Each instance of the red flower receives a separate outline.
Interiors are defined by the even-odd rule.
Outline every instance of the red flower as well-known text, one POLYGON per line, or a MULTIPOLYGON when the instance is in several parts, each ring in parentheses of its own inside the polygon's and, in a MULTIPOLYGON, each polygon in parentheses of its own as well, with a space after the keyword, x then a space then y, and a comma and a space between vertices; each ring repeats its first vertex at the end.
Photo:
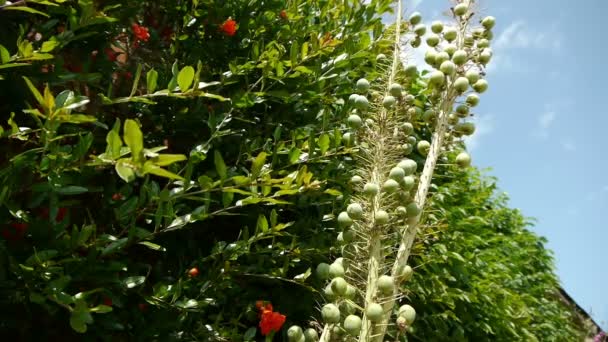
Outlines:
POLYGON ((112 200, 115 201, 119 201, 123 199, 123 195, 120 193, 114 193, 112 196, 112 200))
POLYGON ((287 317, 277 312, 273 312, 272 310, 263 310, 260 321, 259 326, 261 330, 261 335, 266 336, 272 332, 279 332, 287 317))
POLYGON ((15 222, 10 224, 10 228, 6 228, 2 231, 2 235, 6 240, 13 241, 19 240, 23 238, 28 227, 28 223, 17 223, 15 222))
MULTIPOLYGON (((55 218, 55 222, 62 222, 65 217, 67 213, 67 208, 63 207, 59 207, 55 218)), ((49 217, 49 212, 50 212, 49 208, 42 208, 40 212, 40 216, 44 219, 48 219, 49 217)))
POLYGON ((112 299, 108 297, 104 297, 103 300, 103 304, 107 306, 112 306, 113 304, 112 299))
POLYGON ((109 61, 114 62, 117 60, 118 54, 117 52, 110 48, 107 48, 104 50, 107 57, 109 61))
POLYGON ((149 40, 150 36, 149 31, 147 27, 141 26, 136 23, 132 23, 132 29, 134 33, 136 42, 138 41, 142 41, 146 42, 149 40))
POLYGON ((233 19, 229 18, 222 24, 220 28, 225 34, 229 36, 233 36, 236 34, 237 28, 237 23, 233 19))
POLYGON ((286 12, 285 10, 281 10, 280 15, 281 18, 285 20, 287 20, 288 17, 286 12))
POLYGON ((195 277, 199 275, 199 271, 198 268, 195 267, 193 268, 188 271, 188 275, 191 277, 195 277))

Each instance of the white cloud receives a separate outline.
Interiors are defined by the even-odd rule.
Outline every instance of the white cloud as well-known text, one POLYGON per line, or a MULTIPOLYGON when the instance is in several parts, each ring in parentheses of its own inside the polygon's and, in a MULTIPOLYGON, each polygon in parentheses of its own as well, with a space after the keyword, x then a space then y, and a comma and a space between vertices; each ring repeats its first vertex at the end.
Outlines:
POLYGON ((422 1, 423 0, 413 0, 409 1, 405 0, 403 2, 404 9, 405 7, 408 11, 412 11, 414 10, 419 6, 422 1))
POLYGON ((548 138, 549 134, 549 129, 551 125, 555 120, 557 114, 553 111, 547 111, 543 113, 538 117, 538 124, 537 131, 534 132, 533 135, 539 138, 544 139, 548 138))
POLYGON ((480 145, 481 138, 494 132, 495 126, 495 119, 493 115, 485 115, 483 116, 474 116, 473 122, 475 123, 476 129, 474 134, 470 136, 464 138, 467 148, 470 151, 477 149, 480 145))
POLYGON ((519 20, 512 23, 497 37, 495 45, 494 45, 496 49, 516 49, 520 48, 553 49, 559 49, 561 46, 561 39, 559 34, 553 29, 547 30, 540 30, 536 28, 530 28, 526 23, 521 20, 519 20))

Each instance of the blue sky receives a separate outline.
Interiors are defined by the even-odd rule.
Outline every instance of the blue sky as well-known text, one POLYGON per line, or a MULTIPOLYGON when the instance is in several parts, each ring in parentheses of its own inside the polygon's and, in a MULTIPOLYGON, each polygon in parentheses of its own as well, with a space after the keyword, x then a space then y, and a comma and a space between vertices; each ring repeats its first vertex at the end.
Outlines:
MULTIPOLYGON (((563 0, 481 0, 481 13, 497 17, 493 44, 494 58, 488 72, 489 90, 482 95, 481 103, 477 108, 477 133, 468 143, 475 166, 493 169, 488 173, 499 178, 499 187, 511 197, 510 205, 539 220, 533 230, 549 240, 548 247, 554 251, 558 274, 565 290, 607 330, 608 326, 608 233, 605 216, 608 212, 608 133, 608 108, 602 101, 608 101, 607 27, 604 18, 608 10, 608 0, 569 1, 563 0)), ((421 12, 426 23, 442 18, 441 12, 450 7, 448 0, 403 0, 409 16, 413 9, 421 12)))

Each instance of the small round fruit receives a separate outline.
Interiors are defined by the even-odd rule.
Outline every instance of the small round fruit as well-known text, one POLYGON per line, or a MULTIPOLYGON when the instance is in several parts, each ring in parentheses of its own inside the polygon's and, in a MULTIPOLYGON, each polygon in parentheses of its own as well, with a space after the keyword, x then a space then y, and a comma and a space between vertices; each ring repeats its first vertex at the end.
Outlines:
POLYGON ((376 56, 376 60, 377 62, 380 61, 384 60, 386 59, 386 55, 384 54, 379 54, 376 56))
POLYGON ((331 286, 333 293, 339 296, 343 296, 346 292, 347 291, 348 283, 341 277, 335 277, 331 282, 331 286))
POLYGON ((351 230, 344 230, 346 231, 339 233, 342 234, 342 239, 345 244, 351 243, 355 238, 356 234, 355 231, 351 230))
POLYGON ((386 211, 382 210, 379 210, 375 213, 374 218, 376 223, 381 225, 383 224, 387 224, 389 221, 389 215, 386 211))
POLYGON ((445 29, 443 34, 445 39, 449 42, 450 42, 454 41, 457 37, 458 33, 457 33, 456 29, 452 28, 449 28, 445 29))
POLYGON ((347 209, 347 213, 350 218, 355 219, 361 219, 363 215, 363 210, 362 206, 358 203, 352 203, 348 205, 347 209))
POLYGON ((444 51, 437 53, 437 54, 435 58, 435 62, 437 65, 441 65, 444 61, 446 61, 450 59, 450 57, 448 53, 444 51))
POLYGON ((360 110, 367 110, 369 107, 369 103, 368 99, 364 96, 361 96, 361 95, 357 97, 355 101, 355 107, 360 110))
POLYGON ((323 306, 322 311, 321 311, 323 319, 325 323, 339 323, 340 321, 340 311, 338 307, 336 305, 332 304, 325 304, 327 305, 323 306))
POLYGON ((389 179, 385 181, 383 185, 383 191, 389 193, 393 193, 399 190, 399 184, 396 180, 392 179, 389 179))
POLYGON ((329 267, 329 275, 331 279, 338 277, 343 277, 345 273, 344 267, 341 264, 333 262, 329 267))
POLYGON ((397 166, 392 168, 389 173, 389 177, 397 181, 401 180, 405 175, 405 171, 401 168, 397 166))
POLYGON ((418 206, 414 201, 406 206, 408 214, 408 217, 413 217, 417 216, 420 212, 420 208, 418 206))
POLYGON ((426 31, 426 26, 423 24, 417 24, 414 28, 413 30, 416 35, 420 37, 421 36, 425 35, 426 31))
POLYGON ((426 63, 430 65, 434 65, 436 62, 436 56, 437 54, 433 49, 426 51, 424 59, 426 63))
POLYGON ((376 303, 370 303, 366 309, 366 316, 371 322, 376 323, 381 321, 382 320, 384 311, 382 306, 380 304, 376 303))
POLYGON ((483 28, 479 27, 477 28, 475 28, 472 32, 472 34, 475 39, 479 39, 482 38, 485 32, 485 30, 483 28))
POLYGON ((407 209, 403 206, 398 206, 396 209, 396 211, 397 215, 402 216, 406 216, 407 214, 407 209))
POLYGON ((478 61, 483 64, 485 65, 485 64, 489 63, 492 57, 492 50, 489 48, 485 48, 480 54, 478 57, 478 61))
POLYGON ((464 39, 464 44, 465 46, 470 48, 471 46, 472 48, 475 43, 475 39, 472 34, 467 34, 464 39))
POLYGON ((400 316, 398 316, 396 320, 396 325, 397 325, 399 329, 405 329, 407 326, 407 322, 405 318, 400 316))
POLYGON ((404 190, 409 191, 413 188, 415 184, 415 180, 413 176, 407 176, 402 179, 403 183, 403 186, 404 190))
POLYGON ((417 163, 413 160, 409 159, 405 159, 401 161, 400 161, 397 166, 403 169, 405 173, 405 175, 409 175, 413 174, 416 171, 417 167, 417 163))
POLYGON ((392 84, 391 84, 389 88, 389 92, 392 96, 396 97, 400 97, 402 92, 402 87, 400 84, 394 83, 392 84))
POLYGON ((364 78, 362 78, 357 81, 356 86, 357 91, 361 93, 367 93, 370 87, 370 85, 369 81, 364 78))
POLYGON ((469 82, 467 78, 465 77, 458 77, 454 82, 454 87, 458 92, 463 93, 468 90, 469 86, 469 82))
POLYGON ((417 150, 421 155, 425 156, 429 153, 430 149, 431 146, 429 142, 425 140, 421 140, 423 141, 419 141, 417 145, 417 150))
POLYGON ((336 300, 336 295, 331 288, 331 283, 329 283, 324 289, 324 295, 326 300, 330 302, 336 300))
POLYGON ((492 40, 494 36, 492 31, 490 30, 485 30, 483 34, 483 36, 485 39, 492 40))
POLYGON ((352 176, 350 180, 351 183, 356 184, 361 183, 363 180, 363 178, 357 175, 353 176, 352 176))
POLYGON ((469 81, 470 84, 474 84, 476 82, 480 79, 480 75, 478 70, 471 69, 466 72, 465 76, 469 81))
POLYGON ((476 92, 481 93, 485 92, 488 88, 488 83, 486 80, 482 79, 481 79, 474 83, 472 87, 476 92))
POLYGON ((413 25, 416 25, 420 23, 422 20, 422 18, 421 13, 417 12, 413 12, 409 18, 409 22, 413 25))
POLYGON ((344 295, 345 298, 350 299, 354 299, 356 295, 356 290, 354 286, 349 285, 348 284, 346 293, 344 295))
POLYGON ((415 136, 411 135, 406 138, 406 139, 409 144, 414 145, 416 142, 417 141, 415 136))
POLYGON ((454 7, 454 13, 458 16, 462 16, 466 14, 468 10, 468 5, 464 3, 460 3, 454 7))
POLYGON ((432 32, 438 34, 442 32, 444 27, 443 23, 440 21, 433 21, 431 25, 431 28, 432 32))
POLYGON ((486 48, 490 46, 490 43, 488 39, 482 38, 477 43, 477 47, 481 49, 486 48))
POLYGON ((416 36, 410 41, 410 45, 415 48, 417 48, 421 45, 422 41, 420 36, 416 36))
POLYGON ((456 112, 459 117, 466 117, 469 113, 469 108, 468 106, 464 104, 459 104, 455 109, 456 112))
POLYGON ((423 120, 427 123, 431 123, 435 121, 436 117, 436 113, 434 110, 430 109, 426 111, 425 111, 423 115, 423 120))
POLYGON ((438 45, 440 41, 440 37, 436 34, 429 34, 426 39, 426 42, 428 46, 434 47, 438 45))
POLYGON ((356 129, 361 127, 363 123, 361 118, 359 115, 355 114, 351 114, 348 118, 347 120, 349 126, 356 129))
POLYGON ((439 70, 445 74, 450 76, 454 74, 456 70, 456 66, 453 62, 448 60, 449 61, 444 61, 440 66, 439 70))
POLYGON ((352 219, 348 214, 347 212, 341 212, 338 216, 337 220, 340 227, 349 227, 353 224, 353 220, 352 219))
POLYGON ((378 194, 379 190, 379 188, 377 184, 372 183, 368 183, 364 185, 363 191, 366 195, 371 196, 378 194))
POLYGON ((357 336, 361 330, 362 322, 361 318, 355 315, 350 315, 345 318, 343 325, 344 330, 346 330, 346 332, 352 336, 357 336))
POLYGON ((457 116, 453 114, 449 114, 448 117, 448 124, 453 125, 457 124, 459 119, 458 116, 457 116))
POLYGON ((436 70, 437 71, 433 71, 430 76, 430 83, 435 86, 439 86, 438 87, 443 85, 445 81, 445 75, 443 72, 436 70))
POLYGON ((492 16, 487 16, 481 20, 481 23, 484 28, 488 30, 490 30, 494 27, 495 23, 495 18, 492 16))
POLYGON ((471 158, 469 154, 465 152, 461 152, 461 153, 457 155, 456 159, 456 163, 459 167, 464 168, 469 167, 471 163, 471 158))
POLYGON ((401 317, 405 317, 407 324, 412 324, 414 321, 416 317, 416 312, 414 308, 412 306, 408 305, 404 305, 399 308, 399 314, 397 314, 401 317))
POLYGON ((348 100, 349 104, 354 105, 355 105, 356 99, 360 96, 357 94, 352 94, 350 95, 348 100))
POLYGON ((464 135, 472 135, 475 131, 475 125, 471 122, 462 122, 464 123, 459 123, 459 124, 455 126, 455 130, 460 133, 464 135))
POLYGON ((401 128, 404 134, 407 135, 409 135, 414 132, 414 128, 412 124, 408 122, 401 124, 401 128))
POLYGON ((340 325, 337 324, 332 327, 331 332, 332 339, 339 341, 340 341, 344 338, 341 337, 345 335, 345 332, 340 325))
POLYGON ((188 272, 188 275, 191 277, 197 277, 199 275, 199 271, 197 267, 193 267, 195 268, 191 268, 188 272))
POLYGON ((292 342, 296 342, 300 341, 300 339, 304 337, 303 331, 302 331, 301 327, 300 327, 296 325, 290 327, 287 331, 287 333, 288 341, 292 342))
POLYGON ((460 66, 461 65, 465 64, 467 62, 468 56, 467 52, 463 50, 458 50, 454 52, 452 59, 454 62, 455 63, 460 66))
POLYGON ((469 94, 466 99, 466 103, 468 104, 472 107, 474 107, 478 105, 480 100, 479 96, 476 94, 469 94))
POLYGON ((416 65, 412 64, 405 66, 404 72, 407 77, 412 77, 417 75, 417 69, 416 65))
POLYGON ((342 139, 342 143, 346 146, 351 146, 354 142, 354 136, 349 132, 347 132, 343 134, 342 139))
POLYGON ((454 44, 448 44, 444 47, 443 51, 445 51, 451 57, 457 51, 458 47, 454 44))
POLYGON ((330 275, 329 271, 330 269, 330 265, 326 263, 321 263, 317 266, 316 270, 316 274, 319 279, 324 280, 329 279, 330 275))
POLYGON ((411 278, 413 274, 413 270, 411 266, 407 265, 399 272, 400 277, 403 282, 406 282, 411 279, 411 278))
POLYGON ((396 102, 396 101, 395 97, 388 95, 389 96, 385 96, 383 100, 383 106, 388 109, 389 109, 395 106, 396 102))
POLYGON ((410 155, 413 150, 413 146, 411 144, 407 143, 400 145, 401 152, 405 155, 410 155))
POLYGON ((378 278, 377 285, 378 289, 382 294, 387 295, 391 295, 394 293, 395 285, 393 277, 387 275, 383 275, 378 278))
POLYGON ((313 328, 309 328, 304 331, 305 342, 315 342, 319 340, 318 332, 314 329, 313 328))

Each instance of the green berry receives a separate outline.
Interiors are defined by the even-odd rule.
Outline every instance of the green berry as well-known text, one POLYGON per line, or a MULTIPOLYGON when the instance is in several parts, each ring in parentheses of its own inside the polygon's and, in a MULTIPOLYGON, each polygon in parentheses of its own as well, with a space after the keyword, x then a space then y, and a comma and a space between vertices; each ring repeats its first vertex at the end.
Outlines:
POLYGON ((433 85, 437 86, 441 86, 444 84, 445 80, 445 76, 443 72, 439 71, 435 70, 437 71, 433 71, 430 76, 430 83, 433 85))
POLYGON ((442 32, 444 27, 442 22, 440 21, 434 21, 431 25, 431 29, 434 33, 438 34, 442 32))
POLYGON ((358 203, 352 203, 348 205, 347 209, 347 213, 350 218, 355 219, 361 219, 363 215, 363 210, 362 206, 358 203))
POLYGON ((476 94, 469 94, 466 99, 466 103, 470 105, 472 107, 474 107, 478 105, 480 100, 479 96, 476 94))
POLYGON ((374 303, 370 303, 366 309, 366 316, 371 322, 376 323, 381 321, 382 320, 384 311, 382 306, 380 304, 374 303))
POLYGON ((341 212, 338 216, 337 220, 340 227, 349 227, 353 224, 353 220, 352 219, 348 214, 347 212, 341 212))
POLYGON ((414 129, 413 125, 411 123, 407 122, 401 125, 401 128, 403 132, 405 135, 409 135, 413 133, 414 129))
POLYGON ((364 185, 363 191, 366 195, 371 196, 378 194, 379 190, 379 188, 377 184, 372 183, 368 183, 364 185))
POLYGON ((393 96, 397 98, 398 97, 400 97, 403 90, 401 85, 396 83, 394 83, 390 85, 389 89, 389 93, 393 96))
POLYGON ((418 206, 415 202, 411 202, 413 203, 408 204, 406 208, 407 208, 408 217, 413 217, 417 216, 420 212, 420 208, 418 206))
POLYGON ((469 108, 468 106, 464 104, 459 104, 455 109, 456 112, 459 117, 466 117, 469 113, 469 108))
POLYGON ((437 46, 438 45, 440 41, 440 37, 436 34, 431 34, 427 36, 426 41, 427 45, 433 47, 437 46))
POLYGON ((335 277, 331 282, 331 286, 333 293, 339 296, 343 296, 346 292, 347 291, 348 283, 341 277, 335 277))
POLYGON ((402 181, 404 190, 409 191, 413 188, 415 184, 415 180, 413 176, 405 176, 407 177, 403 177, 402 181))
POLYGON ((391 295, 394 293, 395 285, 393 278, 393 277, 387 275, 383 275, 378 278, 377 285, 379 291, 384 295, 391 295))
POLYGON ((405 171, 401 168, 397 166, 392 168, 389 173, 389 177, 397 181, 401 180, 405 175, 405 171))
POLYGON ((406 282, 411 279, 411 278, 413 274, 413 270, 411 266, 407 265, 406 266, 402 268, 398 274, 399 274, 399 276, 403 282, 406 282))
POLYGON ((477 47, 480 49, 486 48, 490 46, 490 43, 488 39, 482 38, 477 43, 477 47))
POLYGON ((383 106, 388 109, 389 109, 395 106, 396 102, 396 101, 395 97, 388 95, 390 96, 385 96, 383 100, 383 106))
POLYGON ((425 35, 426 31, 426 26, 423 24, 419 24, 415 26, 413 30, 416 35, 420 37, 424 35, 425 35))
POLYGON ((392 179, 389 179, 385 181, 383 185, 383 191, 389 193, 393 193, 399 190, 399 184, 396 180, 392 179))
POLYGON ((330 275, 329 274, 330 265, 326 263, 321 263, 317 266, 316 270, 316 274, 319 279, 324 280, 329 279, 330 275))
POLYGON ((319 340, 318 332, 314 329, 313 328, 309 328, 304 331, 305 341, 308 342, 315 342, 319 340))
POLYGON ((492 50, 489 48, 488 48, 483 49, 483 50, 478 57, 478 61, 483 64, 485 65, 485 64, 489 63, 492 57, 492 50))
POLYGON ((329 267, 329 275, 331 279, 338 277, 343 277, 345 273, 344 267, 341 264, 333 262, 329 267))
POLYGON ((367 93, 370 87, 370 85, 369 81, 364 78, 362 78, 358 80, 356 84, 357 91, 361 93, 367 93))
POLYGON ((445 74, 450 76, 454 74, 456 70, 456 66, 453 62, 448 60, 449 61, 444 61, 440 66, 439 70, 445 74))
POLYGON ((458 50, 454 52, 452 59, 454 63, 460 66, 461 65, 465 64, 468 58, 468 55, 466 51, 462 50, 458 50))
POLYGON ((417 69, 416 65, 412 64, 405 66, 404 72, 407 77, 412 77, 417 75, 417 69))
POLYGON ((478 71, 473 69, 471 69, 466 72, 465 76, 469 81, 470 84, 474 84, 476 82, 480 79, 480 75, 478 71))
POLYGON ((352 94, 350 95, 348 100, 349 104, 354 105, 355 105, 356 99, 360 96, 357 94, 352 94))
POLYGON ((386 55, 384 54, 379 54, 376 56, 376 60, 377 62, 380 61, 384 60, 386 59, 386 55))
POLYGON ((362 322, 361 318, 355 315, 350 315, 345 318, 343 325, 344 330, 346 330, 346 332, 352 336, 357 336, 361 330, 362 322))
POLYGON ((368 109, 369 107, 369 103, 368 99, 364 96, 359 95, 356 99, 355 102, 355 107, 358 109, 363 111, 368 109))
POLYGON ((292 342, 296 342, 300 341, 300 339, 304 337, 303 331, 302 331, 301 327, 300 327, 296 325, 290 327, 287 331, 287 333, 288 341, 292 342))
POLYGON ((338 307, 336 305, 332 304, 326 304, 322 309, 322 316, 325 323, 339 323, 340 321, 340 311, 338 307))
POLYGON ((436 56, 437 54, 433 49, 426 51, 424 59, 426 63, 430 65, 434 65, 436 62, 436 56))
POLYGON ((351 183, 356 184, 361 183, 363 180, 363 178, 357 175, 353 176, 352 176, 350 180, 351 183))
POLYGON ((437 54, 435 57, 435 61, 436 65, 440 65, 445 61, 449 60, 450 58, 449 54, 447 52, 443 51, 442 51, 438 53, 437 54))
POLYGON ((354 299, 356 295, 356 290, 354 286, 349 285, 348 284, 346 293, 344 295, 345 298, 350 299, 354 299))
POLYGON ((415 48, 418 48, 421 44, 422 41, 420 36, 416 36, 415 38, 410 41, 410 45, 415 48))
POLYGON ((468 5, 464 3, 460 3, 454 7, 454 13, 458 16, 462 16, 467 13, 468 9, 468 5))
POLYGON ((469 82, 467 78, 465 77, 458 77, 454 82, 454 88, 460 93, 464 93, 469 87, 469 82))
POLYGON ((409 18, 409 22, 413 25, 416 25, 420 23, 422 21, 422 17, 420 13, 418 12, 413 12, 409 18))
POLYGON ((339 233, 342 234, 342 241, 346 244, 347 244, 351 242, 355 239, 356 234, 355 231, 351 230, 344 230, 346 231, 339 233))
POLYGON ((485 92, 488 88, 488 83, 486 80, 482 79, 481 79, 477 81, 477 82, 473 84, 473 88, 476 92, 481 93, 485 92))
POLYGON ((326 300, 332 302, 330 301, 334 301, 336 299, 336 295, 331 288, 331 282, 329 285, 328 283, 324 290, 324 295, 326 300))
POLYGON ((408 305, 404 305, 399 308, 399 313, 398 315, 405 318, 407 323, 411 325, 414 321, 416 317, 416 312, 414 308, 412 306, 408 305))
POLYGON ((461 153, 457 155, 456 159, 456 163, 459 167, 464 168, 469 167, 471 163, 471 158, 469 154, 465 152, 461 152, 461 153))
POLYGON ((342 137, 342 141, 345 146, 351 146, 354 142, 354 136, 349 132, 345 132, 342 137))
POLYGON ((355 114, 351 114, 348 118, 348 125, 351 127, 356 129, 361 127, 362 125, 362 120, 360 116, 355 114))
POLYGON ((374 217, 376 224, 381 224, 379 225, 387 224, 389 221, 389 215, 386 211, 382 210, 378 210, 375 214, 374 217))
POLYGON ((454 41, 457 37, 458 33, 457 33, 456 29, 452 28, 448 28, 444 30, 444 38, 449 42, 450 42, 454 41))
POLYGON ((456 131, 464 135, 472 135, 475 131, 475 127, 474 123, 470 122, 462 122, 464 123, 459 123, 455 128, 456 131))
POLYGON ((434 110, 430 109, 426 111, 425 112, 423 115, 423 120, 428 123, 433 123, 436 118, 436 114, 434 110))
POLYGON ((482 25, 485 29, 490 30, 494 27, 495 23, 495 18, 492 16, 488 16, 484 18, 483 18, 481 22, 482 25))
POLYGON ((397 166, 403 169, 405 173, 405 175, 409 175, 413 174, 416 171, 417 167, 417 163, 413 160, 409 159, 405 159, 401 161, 400 161, 397 166))

